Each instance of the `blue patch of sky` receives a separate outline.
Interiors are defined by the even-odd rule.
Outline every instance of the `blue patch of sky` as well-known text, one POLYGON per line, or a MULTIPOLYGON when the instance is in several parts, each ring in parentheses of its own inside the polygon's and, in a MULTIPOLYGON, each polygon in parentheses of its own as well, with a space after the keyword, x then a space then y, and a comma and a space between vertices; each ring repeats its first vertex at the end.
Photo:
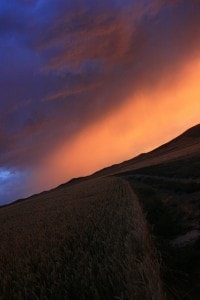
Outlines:
POLYGON ((9 170, 1 169, 0 170, 0 181, 5 180, 8 178, 9 178, 13 175, 12 174, 9 170))
POLYGON ((1 205, 14 201, 19 198, 26 196, 26 193, 25 188, 26 184, 25 183, 28 177, 28 175, 27 171, 22 171, 10 169, 2 168, 0 168, 0 205, 1 205))

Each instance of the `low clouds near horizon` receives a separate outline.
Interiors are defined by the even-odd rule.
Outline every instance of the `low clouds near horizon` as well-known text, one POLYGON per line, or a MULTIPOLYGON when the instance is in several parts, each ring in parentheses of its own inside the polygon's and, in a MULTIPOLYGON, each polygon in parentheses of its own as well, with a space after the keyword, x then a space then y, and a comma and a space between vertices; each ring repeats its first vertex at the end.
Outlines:
POLYGON ((0 2, 0 92, 0 190, 0 203, 4 203, 51 187, 73 177, 87 174, 107 165, 132 157, 137 154, 149 150, 198 122, 200 107, 199 103, 200 91, 198 79, 200 75, 200 2, 195 0, 174 1, 154 0, 115 0, 93 1, 35 0, 5 1, 0 2))

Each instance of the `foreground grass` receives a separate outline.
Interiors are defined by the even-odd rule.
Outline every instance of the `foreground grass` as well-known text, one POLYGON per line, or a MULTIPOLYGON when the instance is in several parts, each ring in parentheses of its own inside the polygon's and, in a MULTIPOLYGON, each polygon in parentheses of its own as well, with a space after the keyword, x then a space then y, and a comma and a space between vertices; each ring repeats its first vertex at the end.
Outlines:
POLYGON ((137 198, 127 182, 116 178, 92 180, 69 187, 64 187, 0 209, 0 299, 106 299, 135 299, 153 299, 158 300, 165 299, 159 274, 160 270, 159 262, 149 234, 145 220, 137 198))

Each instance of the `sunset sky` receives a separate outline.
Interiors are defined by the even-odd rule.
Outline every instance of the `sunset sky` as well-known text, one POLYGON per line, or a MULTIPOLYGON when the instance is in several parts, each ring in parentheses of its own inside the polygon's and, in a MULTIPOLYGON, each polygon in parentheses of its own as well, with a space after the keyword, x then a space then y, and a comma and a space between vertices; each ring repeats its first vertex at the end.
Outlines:
POLYGON ((194 0, 78 0, 0 0, 0 181, 0 204, 12 201, 51 188, 72 178, 87 175, 101 168, 133 157, 142 152, 146 152, 173 138, 195 124, 199 123, 200 111, 200 0, 194 0))

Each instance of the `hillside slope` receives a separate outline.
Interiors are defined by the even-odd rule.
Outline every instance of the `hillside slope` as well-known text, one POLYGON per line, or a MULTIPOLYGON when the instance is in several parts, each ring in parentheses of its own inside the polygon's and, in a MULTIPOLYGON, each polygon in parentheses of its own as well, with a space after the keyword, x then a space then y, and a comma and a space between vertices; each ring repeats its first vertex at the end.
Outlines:
POLYGON ((200 289, 199 281, 200 269, 199 261, 200 231, 200 212, 199 208, 200 186, 200 125, 197 125, 173 140, 152 151, 117 165, 101 170, 90 176, 74 179, 50 191, 42 193, 0 208, 0 299, 76 299, 104 299, 145 300, 179 299, 198 300, 200 289), (162 265, 157 257, 161 257, 162 265))
POLYGON ((188 163, 190 163, 190 158, 193 165, 200 162, 200 123, 185 132, 171 141, 155 149, 150 152, 140 155, 134 158, 124 162, 117 164, 96 172, 93 176, 102 176, 115 174, 134 170, 150 166, 155 165, 166 163, 170 163, 179 160, 188 160, 188 163))
POLYGON ((137 198, 128 183, 118 178, 94 179, 68 188, 58 189, 0 209, 0 279, 0 299, 78 299, 125 299, 130 300, 151 299, 160 300, 165 299, 160 278, 160 264, 145 220, 137 198))
POLYGON ((200 292, 200 186, 200 126, 198 125, 185 132, 184 134, 151 152, 130 161, 125 165, 117 166, 119 171, 116 175, 128 181, 137 195, 152 229, 152 233, 155 238, 156 244, 163 261, 162 277, 171 299, 184 300, 198 300, 200 292))

